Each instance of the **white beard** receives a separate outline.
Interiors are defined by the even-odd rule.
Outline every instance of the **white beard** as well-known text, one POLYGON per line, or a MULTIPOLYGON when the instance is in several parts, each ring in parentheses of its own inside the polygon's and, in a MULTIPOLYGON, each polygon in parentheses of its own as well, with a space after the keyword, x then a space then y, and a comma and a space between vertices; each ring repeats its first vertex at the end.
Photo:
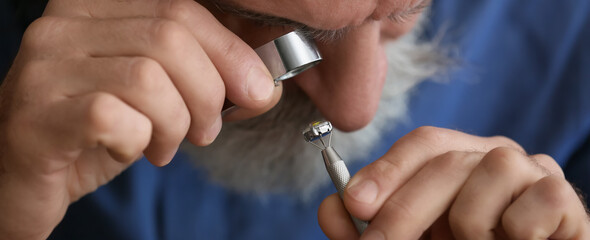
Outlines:
MULTIPOLYGON (((270 194, 289 194, 307 200, 320 188, 330 183, 320 152, 317 148, 304 141, 301 131, 311 122, 323 119, 319 112, 305 94, 300 91, 285 91, 281 100, 272 110, 258 117, 245 121, 224 123, 222 131, 213 144, 207 147, 196 147, 185 142, 181 149, 187 152, 197 166, 206 170, 209 177, 212 181, 234 191, 259 195, 270 194)), ((390 130, 406 119, 407 106, 410 90, 419 82, 434 75, 440 70, 446 59, 435 51, 434 44, 417 42, 412 33, 386 46, 389 65, 387 78, 378 110, 374 119, 364 128, 354 132, 346 133, 337 130, 333 131, 332 145, 347 163, 355 161, 368 161, 367 157, 383 133, 390 130)))

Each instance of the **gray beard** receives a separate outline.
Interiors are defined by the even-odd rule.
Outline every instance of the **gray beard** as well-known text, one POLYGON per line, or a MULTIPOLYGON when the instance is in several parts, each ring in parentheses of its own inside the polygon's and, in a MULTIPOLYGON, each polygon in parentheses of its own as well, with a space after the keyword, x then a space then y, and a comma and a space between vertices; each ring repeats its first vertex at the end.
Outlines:
MULTIPOLYGON (((304 141, 301 131, 311 122, 324 119, 307 96, 300 90, 290 90, 284 92, 282 99, 272 110, 258 117, 244 121, 224 123, 222 130, 214 143, 206 147, 196 147, 185 142, 180 149, 188 153, 193 163, 206 171, 211 181, 219 184, 233 191, 261 196, 267 194, 288 194, 303 199, 309 199, 319 189, 330 183, 320 152, 317 148, 304 141)), ((347 164, 359 161, 366 161, 376 142, 380 140, 382 133, 392 130, 397 124, 408 120, 406 114, 409 95, 415 85, 439 72, 447 60, 437 52, 434 44, 417 42, 414 34, 410 34, 386 46, 389 67, 386 82, 375 118, 366 127, 354 132, 342 132, 336 129, 333 130, 332 145, 347 164)))

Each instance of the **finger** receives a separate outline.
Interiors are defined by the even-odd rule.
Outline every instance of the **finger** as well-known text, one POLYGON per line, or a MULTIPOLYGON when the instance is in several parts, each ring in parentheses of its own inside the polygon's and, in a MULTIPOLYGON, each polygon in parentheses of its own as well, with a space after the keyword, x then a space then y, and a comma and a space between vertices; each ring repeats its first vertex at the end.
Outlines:
POLYGON ((52 105, 39 119, 39 125, 31 130, 36 133, 36 138, 30 138, 38 153, 59 152, 62 156, 52 156, 54 161, 47 161, 48 166, 39 166, 48 171, 61 169, 77 158, 84 149, 90 149, 102 146, 106 147, 113 158, 118 161, 128 163, 139 158, 142 152, 148 144, 151 137, 152 126, 150 120, 111 94, 98 92, 73 98, 67 98, 52 105))
POLYGON ((266 111, 276 104, 281 92, 274 89, 274 82, 266 67, 251 47, 220 23, 210 11, 197 2, 189 0, 174 0, 170 1, 151 1, 147 2, 137 1, 101 1, 99 5, 94 1, 83 1, 83 3, 74 3, 78 5, 82 4, 87 6, 83 9, 92 9, 92 13, 79 14, 73 13, 59 13, 56 7, 51 7, 51 14, 65 16, 69 15, 82 16, 90 16, 102 18, 155 17, 168 19, 185 26, 205 51, 223 79, 225 84, 228 99, 240 107, 241 114, 232 114, 234 118, 250 117, 266 111))
POLYGON ((321 228, 325 235, 330 239, 338 240, 353 239, 357 239, 359 235, 353 223, 340 198, 337 194, 332 194, 323 200, 318 210, 318 221, 321 228))
MULTIPOLYGON (((221 108, 223 103, 225 92, 222 80, 217 71, 200 45, 185 27, 172 21, 167 20, 149 19, 86 20, 70 20, 66 21, 56 18, 46 18, 37 22, 35 29, 46 29, 51 27, 60 29, 47 33, 51 36, 43 36, 47 41, 67 46, 77 46, 72 48, 60 49, 55 49, 53 53, 45 53, 45 55, 58 54, 69 54, 75 57, 81 57, 144 56, 155 60, 162 66, 182 96, 191 114, 191 125, 188 137, 194 144, 205 145, 213 141, 221 128, 221 108), (68 32, 68 34, 56 34, 61 32, 68 32)), ((41 45, 50 43, 35 43, 41 45)), ((35 46, 39 48, 45 48, 41 46, 35 46)))
POLYGON ((351 180, 344 194, 344 201, 351 214, 362 219, 372 219, 383 204, 389 197, 394 192, 430 160, 450 150, 473 152, 471 151, 486 152, 498 146, 506 146, 523 149, 512 141, 503 137, 479 137, 451 130, 432 127, 421 127, 406 135, 396 142, 384 156, 359 171, 351 180))
POLYGON ((590 225, 587 214, 576 193, 569 183, 562 176, 551 175, 540 180, 531 186, 507 208, 502 218, 502 225, 510 239, 553 239, 557 240, 566 239, 590 239, 590 225))
POLYGON ((518 196, 530 185, 547 174, 545 169, 542 169, 527 156, 521 152, 510 148, 498 148, 488 152, 479 165, 475 168, 451 207, 449 216, 450 226, 455 236, 459 239, 496 239, 496 234, 495 230, 503 213, 513 199, 518 196))
POLYGON ((371 222, 370 226, 366 229, 367 234, 377 234, 372 232, 378 232, 383 235, 387 239, 417 239, 445 213, 468 177, 472 170, 483 156, 483 153, 475 152, 462 152, 452 151, 437 157, 429 162, 414 176, 399 189, 384 203, 379 212, 371 222))
POLYGON ((208 9, 193 1, 187 0, 175 0, 159 9, 159 15, 185 25, 201 45, 216 67, 224 81, 227 93, 226 97, 235 104, 244 110, 249 110, 257 114, 261 113, 260 109, 268 110, 271 99, 278 99, 277 95, 280 96, 280 91, 275 91, 274 82, 270 73, 264 64, 252 48, 224 26, 210 13, 208 9), (205 33, 216 33, 214 34, 203 34, 205 33))
POLYGON ((116 96, 150 119, 153 125, 152 138, 149 145, 144 152, 147 159, 157 166, 165 165, 171 160, 179 145, 186 135, 190 124, 190 114, 180 94, 162 67, 154 60, 143 57, 115 57, 113 58, 89 58, 61 61, 51 66, 54 71, 54 77, 57 81, 52 81, 52 85, 60 85, 56 88, 63 89, 61 94, 68 96, 86 95, 95 91, 107 92, 116 96))

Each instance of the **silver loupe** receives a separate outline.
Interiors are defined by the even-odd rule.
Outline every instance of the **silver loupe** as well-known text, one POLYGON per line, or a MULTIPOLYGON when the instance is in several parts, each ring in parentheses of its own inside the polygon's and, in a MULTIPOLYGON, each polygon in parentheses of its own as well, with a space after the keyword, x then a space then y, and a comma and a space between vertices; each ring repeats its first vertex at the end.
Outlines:
POLYGON ((265 44, 255 49, 255 51, 262 60, 270 72, 277 85, 279 80, 280 81, 288 79, 318 64, 322 59, 313 40, 308 39, 304 34, 298 31, 292 31, 265 44))

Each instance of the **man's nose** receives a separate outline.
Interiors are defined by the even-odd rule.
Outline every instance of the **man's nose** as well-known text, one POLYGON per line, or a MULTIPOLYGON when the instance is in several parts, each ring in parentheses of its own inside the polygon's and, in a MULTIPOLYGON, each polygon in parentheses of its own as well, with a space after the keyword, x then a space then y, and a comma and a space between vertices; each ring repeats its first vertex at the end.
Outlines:
POLYGON ((303 90, 307 93, 323 115, 338 128, 345 131, 350 131, 358 129, 368 124, 374 116, 377 109, 386 73, 387 65, 380 37, 380 24, 377 20, 365 24, 350 31, 342 39, 329 43, 319 44, 324 61, 311 71, 296 80, 303 90))

